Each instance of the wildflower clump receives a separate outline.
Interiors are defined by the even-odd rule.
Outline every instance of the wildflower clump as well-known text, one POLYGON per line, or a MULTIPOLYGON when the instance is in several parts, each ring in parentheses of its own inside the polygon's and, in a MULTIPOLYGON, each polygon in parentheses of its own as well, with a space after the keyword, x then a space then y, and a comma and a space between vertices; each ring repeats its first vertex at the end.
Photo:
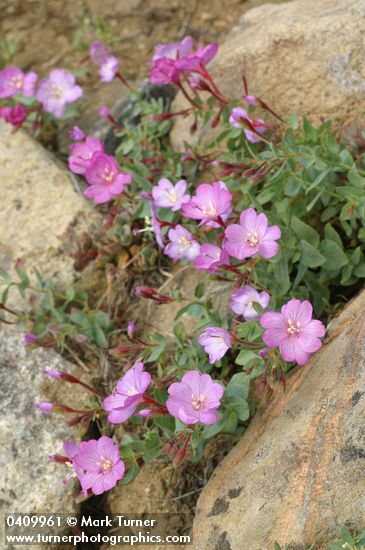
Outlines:
MULTIPOLYGON (((26 331, 25 346, 62 347, 68 342, 103 348, 115 366, 113 386, 94 388, 68 373, 44 372, 55 383, 78 384, 89 396, 88 404, 79 409, 63 403, 38 403, 39 414, 64 414, 69 425, 84 428, 95 420, 102 434, 98 440, 65 442, 65 456, 52 455, 52 460, 71 465, 85 495, 103 493, 120 483, 131 483, 143 463, 161 456, 176 469, 185 458, 201 459, 209 439, 221 433, 236 439, 243 433, 259 399, 285 387, 287 372, 296 365, 304 367, 323 344, 326 323, 337 311, 339 296, 351 297, 351 290, 365 278, 365 197, 365 164, 363 151, 349 151, 325 121, 318 129, 305 120, 301 125, 295 116, 285 120, 260 98, 250 94, 244 77, 241 98, 227 97, 219 88, 208 68, 218 49, 217 44, 196 45, 190 36, 179 42, 157 45, 149 68, 152 85, 172 85, 184 95, 188 105, 180 112, 167 112, 163 101, 145 98, 141 92, 130 90, 131 110, 123 120, 117 120, 107 105, 99 108, 100 116, 110 123, 118 143, 112 154, 99 138, 74 125, 72 131, 68 169, 78 177, 84 196, 107 212, 98 236, 89 235, 78 251, 83 253, 82 262, 105 266, 106 291, 95 306, 83 293, 71 288, 61 299, 50 283, 41 281, 36 289, 44 297, 41 313, 21 316, 3 304, 4 311, 26 331), (104 303, 115 283, 120 265, 115 252, 136 242, 145 255, 155 257, 161 274, 180 265, 199 272, 202 278, 190 300, 183 287, 172 291, 151 286, 150 279, 131 286, 133 299, 149 300, 152 307, 172 307, 177 314, 167 333, 148 333, 130 310, 104 303), (186 144, 181 154, 171 150, 167 137, 174 117, 190 115, 192 136, 203 128, 216 128, 215 136, 207 146, 186 144), (123 423, 125 434, 119 442, 114 435, 115 425, 123 423), (217 306, 225 286, 226 309, 217 306), (256 393, 249 389, 252 378, 258 380, 256 393)), ((13 67, 0 72, 0 116, 16 127, 42 123, 44 116, 62 117, 83 92, 72 75, 59 68, 43 80, 13 67), (30 108, 24 97, 35 100, 30 108)), ((123 66, 106 45, 96 40, 90 47, 87 58, 105 84, 117 78, 123 86, 131 87, 121 70, 123 66)), ((34 289, 22 267, 16 266, 20 281, 14 282, 5 273, 6 293, 15 286, 22 292, 34 289)), ((128 266, 139 256, 131 254, 128 266)))

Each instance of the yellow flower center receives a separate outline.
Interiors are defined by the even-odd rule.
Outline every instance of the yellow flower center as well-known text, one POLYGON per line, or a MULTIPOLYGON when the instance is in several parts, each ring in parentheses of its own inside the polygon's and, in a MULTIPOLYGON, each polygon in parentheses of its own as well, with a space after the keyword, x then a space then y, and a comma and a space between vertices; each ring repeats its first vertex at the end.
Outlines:
POLYGON ((102 470, 105 473, 109 472, 112 468, 113 464, 111 460, 103 456, 100 456, 100 462, 97 462, 97 464, 102 470))
POLYGON ((195 410, 200 410, 204 408, 206 403, 206 397, 202 394, 201 394, 198 399, 193 395, 192 396, 192 405, 195 410))
POLYGON ((115 177, 115 173, 111 170, 109 168, 105 168, 103 172, 103 176, 102 177, 105 183, 108 184, 112 183, 115 177))
POLYGON ((21 89, 23 85, 23 77, 19 75, 17 76, 12 77, 11 81, 11 85, 16 88, 21 89))
POLYGON ((187 249, 191 247, 191 243, 190 240, 183 236, 178 239, 179 246, 180 244, 183 248, 187 249))
POLYGON ((251 232, 247 234, 245 239, 248 244, 252 247, 256 247, 257 246, 259 242, 259 238, 256 232, 251 232))
POLYGON ((57 98, 62 98, 64 94, 64 93, 61 87, 56 84, 53 83, 51 87, 52 95, 57 98))
POLYGON ((168 197, 173 204, 177 204, 176 203, 178 199, 178 198, 177 194, 175 190, 166 190, 166 192, 165 192, 168 197))
POLYGON ((211 203, 206 207, 202 207, 202 213, 206 216, 213 216, 217 215, 217 210, 211 203))
POLYGON ((293 335, 300 332, 301 324, 299 321, 294 325, 293 321, 290 319, 288 319, 288 326, 287 331, 289 335, 293 335))

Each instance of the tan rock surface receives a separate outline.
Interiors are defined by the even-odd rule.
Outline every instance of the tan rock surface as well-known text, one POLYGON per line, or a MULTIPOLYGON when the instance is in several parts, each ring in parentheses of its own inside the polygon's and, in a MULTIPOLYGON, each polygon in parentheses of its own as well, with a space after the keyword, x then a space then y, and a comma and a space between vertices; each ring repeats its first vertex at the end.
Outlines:
POLYGON ((0 202, 0 268, 13 273, 14 262, 19 258, 24 259, 28 268, 36 267, 42 274, 60 279, 64 282, 72 281, 72 259, 60 254, 61 236, 71 223, 81 229, 88 226, 96 212, 91 205, 75 190, 71 178, 66 169, 56 163, 53 157, 39 144, 23 131, 13 133, 10 126, 1 123, 0 128, 1 197, 0 202))
MULTIPOLYGON (((210 67, 213 75, 224 94, 237 98, 242 97, 242 86, 241 75, 245 75, 248 81, 250 93, 261 97, 275 110, 284 117, 294 113, 308 116, 316 122, 323 116, 344 124, 364 114, 365 82, 365 64, 363 60, 365 13, 365 0, 297 0, 286 4, 275 5, 269 3, 246 12, 228 36, 210 67)), ((175 149, 181 149, 184 141, 192 141, 189 132, 191 120, 178 118, 175 124, 171 139, 175 149)), ((173 111, 184 109, 185 102, 179 95, 173 111)))
POLYGON ((330 326, 327 344, 315 355, 307 366, 296 369, 289 378, 287 391, 283 394, 278 390, 268 405, 259 410, 242 439, 218 467, 199 498, 194 526, 194 549, 199 550, 211 549, 244 550, 272 550, 276 539, 281 545, 292 542, 295 549, 304 550, 306 544, 314 543, 316 550, 326 549, 326 542, 337 537, 339 527, 346 525, 360 530, 365 524, 365 431, 364 426, 365 394, 365 316, 364 312, 365 294, 364 290, 330 326))

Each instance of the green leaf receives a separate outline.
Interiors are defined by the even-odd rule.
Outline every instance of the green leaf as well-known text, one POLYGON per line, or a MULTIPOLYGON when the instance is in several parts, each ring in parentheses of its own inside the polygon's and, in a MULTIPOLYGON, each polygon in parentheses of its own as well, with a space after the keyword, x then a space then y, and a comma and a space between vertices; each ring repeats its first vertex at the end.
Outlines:
POLYGON ((175 433, 176 426, 175 419, 168 415, 166 416, 157 417, 154 419, 154 423, 162 430, 166 437, 170 439, 174 437, 175 433))
POLYGON ((148 362, 152 362, 157 361, 165 349, 167 342, 166 338, 156 333, 152 336, 158 343, 158 345, 153 349, 151 353, 146 360, 148 362))
POLYGON ((337 243, 343 250, 343 246, 342 241, 340 236, 337 232, 332 226, 331 224, 327 223, 324 230, 325 235, 326 239, 328 239, 337 243))
MULTIPOLYGON (((227 386, 225 391, 225 395, 229 396, 238 395, 245 399, 248 399, 249 391, 250 377, 245 373, 236 373, 231 379, 227 386)), ((257 356, 254 358, 257 359, 257 356)))
POLYGON ((308 194, 312 189, 316 188, 331 171, 332 169, 333 168, 329 167, 327 169, 322 171, 315 179, 306 189, 305 193, 308 194))
POLYGON ((249 407, 247 401, 242 397, 237 396, 234 396, 226 398, 225 402, 227 410, 231 410, 235 411, 239 420, 244 421, 248 419, 250 415, 249 407))
POLYGON ((0 277, 6 285, 10 285, 12 283, 12 279, 10 275, 7 272, 0 268, 0 277))
POLYGON ((328 239, 324 239, 321 243, 321 250, 326 259, 326 260, 323 264, 323 268, 330 270, 335 270, 339 269, 350 262, 346 255, 343 251, 341 247, 335 242, 328 239))
POLYGON ((358 172, 355 164, 353 164, 347 175, 349 182, 356 187, 360 187, 360 188, 364 189, 365 185, 365 178, 361 176, 358 172))
POLYGON ((174 327, 173 332, 178 342, 181 346, 183 345, 186 339, 186 331, 184 325, 181 323, 177 323, 174 327))
POLYGON ((361 278, 365 278, 365 263, 361 263, 354 268, 353 272, 355 276, 361 278))
POLYGON ((229 433, 233 433, 236 431, 238 419, 237 413, 234 411, 229 411, 231 412, 226 411, 227 415, 225 414, 224 426, 224 430, 229 433))
POLYGON ((273 265, 274 275, 275 279, 278 284, 281 291, 284 295, 288 291, 291 285, 288 268, 288 260, 285 254, 282 251, 280 261, 273 265))
POLYGON ((206 283, 202 282, 198 284, 195 290, 195 297, 199 299, 201 299, 203 296, 205 292, 205 284, 206 283))
POLYGON ((208 439, 214 436, 223 430, 225 425, 225 423, 223 417, 220 421, 212 425, 206 426, 205 425, 204 429, 202 433, 202 437, 205 439, 208 439))
POLYGON ((101 348, 107 348, 108 346, 108 341, 103 331, 99 325, 94 322, 93 323, 93 338, 95 342, 96 345, 101 348))
MULTIPOLYGON (((252 350, 242 349, 241 349, 237 357, 236 358, 235 363, 238 365, 243 366, 247 369, 250 368, 253 363, 258 360, 257 354, 255 354, 252 350)), ((244 373, 243 376, 247 376, 244 373)))
POLYGON ((291 220, 291 226, 295 234, 302 240, 307 242, 314 247, 318 246, 320 239, 319 235, 316 230, 300 220, 298 217, 293 216, 291 220))
POLYGON ((302 255, 301 262, 304 266, 312 268, 318 267, 322 265, 326 262, 326 258, 313 246, 306 241, 301 239, 300 243, 302 251, 302 255))
POLYGON ((127 472, 122 479, 121 482, 122 485, 126 485, 130 483, 135 479, 139 472, 139 468, 137 463, 133 463, 128 469, 127 472))

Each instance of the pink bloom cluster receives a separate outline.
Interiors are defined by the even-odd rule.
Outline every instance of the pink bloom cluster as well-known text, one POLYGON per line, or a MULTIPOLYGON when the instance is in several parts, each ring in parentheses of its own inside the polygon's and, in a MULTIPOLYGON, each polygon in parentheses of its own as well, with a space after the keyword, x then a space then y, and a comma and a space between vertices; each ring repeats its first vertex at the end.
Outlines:
POLYGON ((104 399, 103 405, 103 409, 108 412, 108 419, 111 423, 116 424, 122 423, 135 413, 138 406, 143 400, 144 394, 151 382, 151 375, 144 371, 144 366, 142 362, 137 362, 134 367, 127 371, 127 372, 117 384, 113 394, 104 399))
POLYGON ((10 124, 16 128, 22 126, 22 125, 26 119, 28 114, 27 110, 24 105, 18 104, 13 107, 5 106, 0 108, 0 118, 3 118, 6 122, 10 124))
POLYGON ((9 67, 0 71, 0 99, 10 98, 17 94, 23 95, 27 97, 31 97, 34 95, 36 83, 38 78, 37 74, 33 71, 25 74, 19 67, 9 67))
MULTIPOLYGON (((260 135, 265 131, 266 127, 265 122, 261 119, 253 119, 250 117, 245 109, 239 107, 232 109, 229 120, 229 121, 232 126, 236 128, 243 129, 247 139, 249 141, 252 143, 256 143, 261 141, 260 135)), ((247 95, 246 99, 247 101, 247 97, 252 97, 247 95)))
POLYGON ((75 472, 80 482, 84 496, 87 496, 89 489, 95 495, 99 495, 113 488, 123 476, 125 471, 125 464, 121 458, 118 446, 114 444, 111 438, 103 436, 99 439, 82 442, 79 445, 74 441, 64 443, 64 450, 69 460, 72 464, 75 472))
POLYGON ((152 84, 160 84, 179 83, 181 73, 194 72, 201 73, 203 69, 213 58, 217 54, 218 44, 209 44, 205 47, 199 46, 194 50, 192 38, 189 36, 183 39, 180 43, 159 44, 155 47, 155 51, 152 62, 150 77, 152 84))
POLYGON ((84 191, 84 195, 89 198, 93 199, 95 203, 99 204, 107 202, 115 196, 124 192, 126 186, 132 182, 132 178, 130 174, 120 172, 118 164, 114 157, 104 153, 104 147, 102 143, 98 138, 87 136, 85 141, 72 144, 69 159, 69 167, 72 172, 84 175, 89 187, 84 191))
MULTIPOLYGON (((54 69, 47 79, 41 81, 36 89, 38 77, 36 73, 32 71, 25 73, 18 67, 9 67, 0 71, 0 99, 8 99, 13 98, 18 94, 28 97, 33 97, 42 104, 44 111, 52 114, 56 117, 62 117, 65 112, 66 105, 74 102, 82 96, 82 88, 76 84, 75 76, 70 73, 61 69, 54 69)), ((1 111, 0 116, 10 123, 14 126, 18 126, 22 125, 28 114, 24 106, 19 103, 13 107, 3 107, 1 111)))
POLYGON ((108 82, 112 81, 118 72, 119 68, 119 62, 117 58, 113 56, 109 50, 106 45, 99 41, 95 41, 90 45, 89 52, 89 58, 94 64, 98 66, 100 79, 103 82, 108 82))

